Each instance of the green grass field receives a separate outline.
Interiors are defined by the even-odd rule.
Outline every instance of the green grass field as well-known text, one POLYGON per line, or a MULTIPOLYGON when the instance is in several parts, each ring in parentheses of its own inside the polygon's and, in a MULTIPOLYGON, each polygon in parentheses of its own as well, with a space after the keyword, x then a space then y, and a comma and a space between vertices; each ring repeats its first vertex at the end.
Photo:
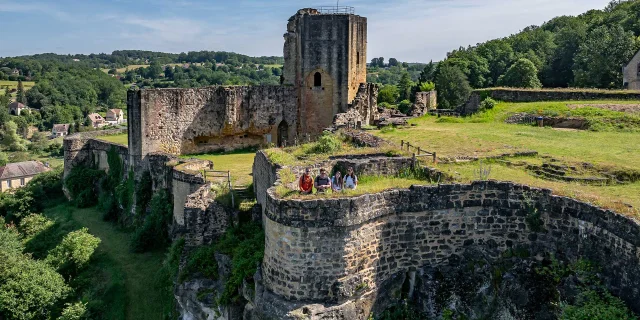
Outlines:
POLYGON ((254 159, 256 152, 252 151, 247 151, 245 152, 238 152, 223 154, 218 153, 197 155, 186 155, 181 158, 194 158, 212 161, 214 165, 214 170, 223 171, 231 171, 232 180, 233 186, 245 186, 251 184, 253 179, 252 176, 252 168, 254 159))
MULTIPOLYGON (((520 160, 529 163, 541 163, 545 157, 550 157, 571 165, 579 165, 584 162, 588 162, 606 171, 640 171, 640 131, 633 131, 633 127, 619 129, 606 127, 604 131, 568 131, 524 125, 504 124, 504 120, 509 113, 535 110, 543 112, 563 112, 568 110, 567 105, 587 102, 540 102, 542 103, 499 103, 493 110, 475 115, 469 118, 439 118, 430 116, 411 120, 412 127, 380 130, 373 132, 383 138, 399 143, 403 140, 430 152, 436 152, 439 159, 462 157, 476 157, 481 158, 520 151, 531 150, 539 152, 539 157, 520 160)), ((526 172, 524 168, 510 167, 497 163, 493 163, 490 179, 507 180, 551 189, 558 194, 575 197, 625 213, 640 215, 640 183, 599 187, 543 180, 535 177, 526 172)), ((437 167, 462 181, 478 180, 478 162, 454 164, 438 164, 437 167)), ((609 104, 639 103, 637 101, 605 101, 609 104)), ((610 112, 603 112, 603 117, 620 115, 610 112)), ((574 114, 587 111, 573 111, 574 114)), ((588 102, 592 104, 600 102, 588 102)))
MULTIPOLYGON (((17 89, 18 83, 18 81, 17 81, 0 80, 0 94, 4 95, 5 93, 5 87, 9 85, 9 89, 17 89)), ((35 87, 35 82, 31 81, 23 81, 23 84, 25 91, 31 89, 34 85, 35 87)), ((13 95, 12 93, 12 97, 15 97, 15 92, 13 95)))
POLYGON ((97 278, 91 279, 92 286, 98 286, 92 289, 105 304, 105 319, 126 319, 130 320, 157 319, 162 319, 163 305, 170 303, 158 288, 159 269, 161 268, 164 257, 162 252, 139 254, 132 253, 130 249, 131 233, 121 230, 111 223, 103 221, 101 212, 94 208, 77 209, 66 202, 45 210, 44 214, 57 222, 73 229, 87 227, 90 233, 101 239, 101 243, 95 253, 90 267, 96 269, 91 272, 97 274, 97 278))
POLYGON ((111 135, 99 136, 97 137, 98 139, 114 143, 121 144, 127 146, 128 144, 128 134, 119 134, 115 135, 111 135))

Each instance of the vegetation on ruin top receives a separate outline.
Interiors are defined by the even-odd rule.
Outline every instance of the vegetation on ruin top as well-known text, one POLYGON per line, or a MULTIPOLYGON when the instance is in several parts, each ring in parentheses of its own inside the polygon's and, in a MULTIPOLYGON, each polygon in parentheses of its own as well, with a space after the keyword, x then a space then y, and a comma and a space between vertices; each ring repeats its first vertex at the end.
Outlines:
POLYGON ((110 135, 98 136, 97 139, 106 141, 127 146, 128 146, 128 134, 124 133, 122 134, 110 135))
POLYGON ((467 182, 484 178, 515 182, 553 190, 555 194, 572 197, 623 213, 640 216, 640 125, 637 114, 602 109, 599 105, 633 106, 634 102, 623 101, 573 101, 569 102, 499 103, 493 108, 466 118, 456 118, 427 116, 409 121, 414 125, 406 128, 384 128, 373 133, 398 144, 403 140, 430 152, 436 152, 440 161, 437 165, 426 163, 453 177, 456 181, 467 182), (558 130, 548 127, 542 128, 531 125, 507 124, 503 122, 509 115, 520 112, 564 117, 569 116, 585 118, 596 126, 595 130, 558 130), (600 178, 613 176, 618 180, 626 180, 624 184, 588 184, 544 179, 529 168, 540 165, 544 163, 556 163, 562 166, 577 168, 586 163, 590 170, 579 170, 566 174, 578 178, 600 178), (504 157, 506 161, 484 160, 484 166, 491 168, 488 177, 479 176, 480 163, 468 160, 495 157, 529 150, 537 151, 540 155, 532 157, 504 157))

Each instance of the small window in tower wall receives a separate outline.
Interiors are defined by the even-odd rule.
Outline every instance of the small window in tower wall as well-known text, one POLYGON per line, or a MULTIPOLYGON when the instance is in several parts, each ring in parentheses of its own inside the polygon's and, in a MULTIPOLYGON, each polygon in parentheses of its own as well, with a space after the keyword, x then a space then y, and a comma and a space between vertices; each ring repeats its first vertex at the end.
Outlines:
POLYGON ((357 65, 361 64, 360 63, 360 52, 357 52, 357 65))
POLYGON ((639 76, 640 74, 640 62, 637 67, 637 72, 639 76))
POLYGON ((314 76, 314 86, 317 87, 321 87, 322 85, 322 77, 320 73, 318 72, 316 72, 314 76))

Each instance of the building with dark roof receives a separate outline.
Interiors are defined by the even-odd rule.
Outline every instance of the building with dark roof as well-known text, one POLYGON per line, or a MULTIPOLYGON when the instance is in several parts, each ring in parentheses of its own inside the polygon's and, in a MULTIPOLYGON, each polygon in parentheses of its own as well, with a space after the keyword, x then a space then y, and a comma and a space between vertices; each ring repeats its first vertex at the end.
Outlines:
POLYGON ((9 113, 12 115, 20 115, 20 114, 24 109, 28 109, 29 108, 25 105, 19 102, 14 102, 10 104, 9 103, 8 109, 9 107, 9 113))
POLYGON ((45 165, 38 161, 25 161, 27 162, 10 163, 0 168, 0 191, 4 192, 8 190, 25 186, 34 177, 39 174, 51 170, 45 165))

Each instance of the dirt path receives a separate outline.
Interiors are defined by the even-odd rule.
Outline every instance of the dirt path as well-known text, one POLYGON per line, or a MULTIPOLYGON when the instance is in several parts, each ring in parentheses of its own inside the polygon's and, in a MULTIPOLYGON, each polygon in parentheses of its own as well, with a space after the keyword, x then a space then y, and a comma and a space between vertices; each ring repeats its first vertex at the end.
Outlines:
POLYGON ((80 209, 69 208, 73 213, 73 219, 83 226, 88 228, 90 233, 102 239, 101 247, 109 256, 124 274, 126 294, 126 319, 130 320, 155 319, 162 319, 163 302, 162 297, 156 285, 158 271, 161 267, 164 255, 158 252, 141 254, 132 253, 129 246, 131 234, 120 230, 111 223, 103 221, 101 213, 94 208, 80 209))

